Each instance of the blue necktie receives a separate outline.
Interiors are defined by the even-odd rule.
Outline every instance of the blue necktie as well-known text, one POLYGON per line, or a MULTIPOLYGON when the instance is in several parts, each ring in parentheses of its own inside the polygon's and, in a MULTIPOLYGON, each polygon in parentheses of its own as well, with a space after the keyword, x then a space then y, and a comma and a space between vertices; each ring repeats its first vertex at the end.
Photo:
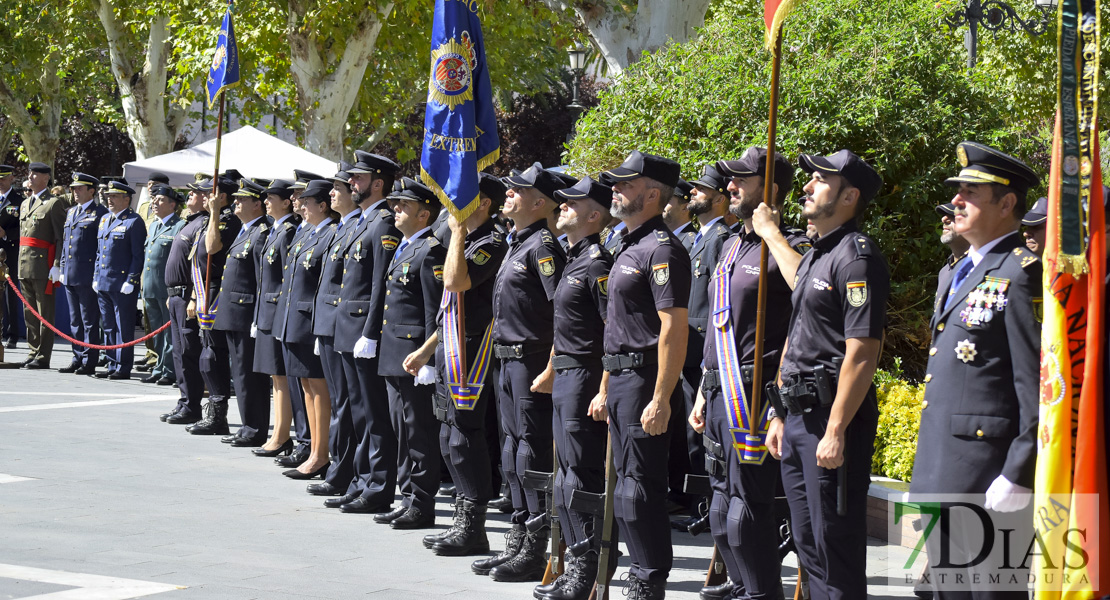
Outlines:
POLYGON ((400 256, 402 252, 407 245, 409 245, 409 241, 406 239, 401 242, 396 251, 396 256, 400 256))
POLYGON ((974 265, 970 257, 966 257, 960 264, 955 275, 946 300, 945 307, 946 309, 952 301, 957 291, 974 267, 974 265))

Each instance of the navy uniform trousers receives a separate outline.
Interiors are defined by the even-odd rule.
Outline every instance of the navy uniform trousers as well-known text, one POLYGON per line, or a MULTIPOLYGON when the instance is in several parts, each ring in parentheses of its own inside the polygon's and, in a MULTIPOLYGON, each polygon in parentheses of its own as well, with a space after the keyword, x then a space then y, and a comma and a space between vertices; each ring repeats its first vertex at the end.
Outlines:
POLYGON ((200 337, 202 348, 200 355, 200 375, 209 392, 210 401, 226 402, 231 395, 230 352, 226 336, 223 332, 211 330, 200 330, 200 337))
POLYGON ((415 377, 384 376, 388 399, 388 410, 397 442, 397 478, 405 507, 415 507, 426 515, 434 514, 435 500, 439 485, 441 460, 436 435, 438 423, 435 418, 432 396, 434 385, 415 385, 415 377))
POLYGON ((548 366, 549 352, 534 352, 519 359, 503 359, 501 363, 500 384, 500 412, 505 434, 501 455, 502 465, 512 496, 514 509, 513 522, 522 524, 531 516, 542 515, 546 509, 546 497, 537 489, 525 489, 522 484, 526 469, 548 473, 554 471, 552 431, 552 394, 532 392, 530 388, 534 379, 548 366))
MULTIPOLYGON (((101 324, 107 345, 116 345, 130 342, 134 339, 135 321, 138 293, 137 289, 126 295, 117 290, 102 290, 96 293, 102 317, 101 324)), ((125 375, 130 375, 134 361, 134 346, 128 346, 104 352, 110 359, 109 370, 125 375)))
MULTIPOLYGON (((498 410, 494 403, 494 389, 493 369, 489 372, 473 410, 457 410, 450 398, 446 384, 444 346, 439 344, 436 353, 437 377, 435 402, 446 406, 447 422, 440 424, 439 441, 440 451, 459 495, 478 504, 485 504, 494 497, 492 469, 496 469, 491 452, 490 433, 496 433, 496 426, 493 432, 489 431, 492 412, 498 410)), ((467 368, 471 365, 481 341, 480 335, 466 338, 467 368)))
POLYGON ((338 489, 347 489, 354 475, 355 441, 351 412, 351 396, 345 379, 341 357, 334 350, 334 336, 322 335, 317 337, 320 350, 320 357, 330 398, 330 422, 328 443, 331 461, 325 481, 338 489))
POLYGON ((350 438, 358 441, 353 449, 351 466, 352 478, 347 489, 348 494, 356 493, 374 503, 391 504, 396 489, 398 441, 392 428, 389 401, 384 380, 378 373, 378 359, 357 358, 348 353, 335 353, 335 357, 340 360, 345 380, 350 384, 357 382, 358 388, 349 390, 349 418, 353 431, 350 438))
MULTIPOLYGON (((630 573, 640 579, 655 582, 665 582, 673 563, 673 552, 666 498, 668 486, 667 470, 661 466, 668 464, 670 436, 682 434, 669 430, 662 435, 651 436, 642 429, 641 414, 653 396, 658 370, 658 365, 649 365, 635 369, 628 369, 610 373, 607 406, 610 418, 609 429, 617 474, 614 510, 620 534, 627 544, 631 560, 630 573)), ((677 384, 671 398, 673 407, 676 394, 683 393, 677 384)))
POLYGON ((231 360, 230 364, 232 379, 241 419, 241 427, 237 433, 241 437, 264 441, 269 431, 270 413, 271 379, 269 375, 259 373, 254 370, 255 340, 250 337, 249 331, 226 331, 226 340, 231 360))
POLYGON ((179 408, 187 409, 192 415, 200 415, 201 403, 204 392, 204 383, 200 371, 200 357, 202 349, 197 320, 187 318, 187 300, 179 296, 169 297, 169 313, 171 325, 172 353, 180 393, 179 408))
MULTIPOLYGON (((69 310, 71 334, 73 338, 95 345, 100 345, 100 311, 98 303, 97 294, 90 285, 64 285, 69 310)), ((96 368, 99 358, 99 350, 72 344, 74 359, 82 368, 96 368)))
POLYGON ((784 425, 781 466, 782 484, 790 506, 791 528, 799 561, 809 574, 811 600, 854 600, 866 597, 866 509, 877 417, 876 389, 872 386, 846 431, 845 463, 847 486, 846 517, 837 514, 837 494, 838 470, 819 467, 816 462, 817 447, 825 432, 830 407, 817 408, 804 415, 787 415, 784 425))
POLYGON ((780 463, 769 455, 762 464, 741 464, 732 443, 723 392, 719 388, 706 396, 706 436, 722 446, 724 472, 709 473, 713 491, 709 513, 711 533, 735 587, 731 597, 756 600, 782 598, 781 565, 778 552, 778 533, 775 518, 775 493, 779 483, 780 463))
POLYGON ((560 521, 564 541, 569 546, 591 539, 595 534, 592 515, 567 509, 575 489, 597 494, 605 492, 605 466, 607 435, 607 424, 603 421, 595 421, 588 413, 589 405, 599 389, 603 373, 599 360, 594 368, 578 367, 558 370, 555 376, 552 395, 554 410, 552 425, 559 467, 556 475, 553 498, 560 521))

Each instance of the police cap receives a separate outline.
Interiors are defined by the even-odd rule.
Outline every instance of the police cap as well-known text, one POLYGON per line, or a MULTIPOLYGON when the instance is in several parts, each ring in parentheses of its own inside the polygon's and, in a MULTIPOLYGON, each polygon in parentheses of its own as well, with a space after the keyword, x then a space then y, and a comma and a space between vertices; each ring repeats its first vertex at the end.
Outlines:
POLYGON ((151 188, 151 197, 162 196, 168 198, 177 203, 183 202, 183 198, 170 186, 166 184, 157 184, 151 188))
POLYGON ((212 180, 208 178, 200 179, 191 183, 186 186, 190 190, 203 192, 207 193, 211 191, 212 187, 212 180))
POLYGON ((300 198, 312 197, 321 202, 326 201, 330 201, 330 193, 332 189, 332 182, 321 178, 312 180, 307 183, 300 198))
POLYGON ((438 203, 438 199, 432 190, 423 184, 411 179, 407 178, 408 180, 402 190, 396 194, 390 196, 402 200, 407 200, 416 202, 425 205, 432 205, 438 203))
POLYGON ((962 183, 975 184, 999 184, 1024 193, 1039 182, 1039 178, 1035 172, 1022 161, 985 145, 974 142, 964 141, 957 146, 957 156, 962 169, 959 175, 945 180, 946 185, 958 186, 962 183))
POLYGON ((955 211, 955 207, 953 203, 949 202, 938 206, 934 209, 939 216, 946 216, 950 218, 954 218, 955 211))
POLYGON ((238 182, 245 178, 243 176, 237 169, 228 169, 220 175, 220 178, 225 178, 235 182, 238 182))
POLYGON ((494 206, 499 206, 504 203, 507 188, 502 179, 488 173, 480 172, 479 187, 480 195, 486 196, 490 198, 494 206))
POLYGON ((601 182, 607 185, 612 185, 620 181, 626 181, 642 177, 652 179, 668 187, 675 187, 680 178, 681 166, 675 161, 662 157, 633 150, 619 167, 603 172, 600 177, 601 182))
POLYGON ((683 204, 688 203, 692 198, 692 194, 694 187, 693 185, 685 180, 680 178, 674 188, 674 196, 680 197, 683 204))
POLYGON ((336 181, 348 184, 351 177, 351 170, 354 166, 344 161, 339 161, 337 164, 337 173, 328 179, 334 182, 336 181))
POLYGON ((164 184, 169 184, 169 177, 165 173, 154 171, 149 174, 148 178, 148 182, 152 182, 164 184))
POLYGON ((818 172, 836 174, 842 176, 854 187, 860 191, 861 200, 865 202, 872 200, 882 186, 882 179, 876 171, 861 158, 850 150, 843 149, 830 156, 807 155, 803 154, 799 158, 799 165, 808 173, 818 172))
POLYGON ((1027 211, 1022 219, 1022 225, 1029 226, 1037 226, 1045 224, 1047 220, 1047 205, 1048 201, 1046 197, 1040 197, 1034 204, 1031 209, 1027 211))
POLYGON ((561 200, 572 199, 581 199, 588 198, 594 200, 599 204, 607 211, 610 209, 612 201, 612 191, 611 187, 605 185, 587 176, 582 179, 572 186, 555 192, 556 196, 561 200))
POLYGON ((270 185, 264 190, 264 194, 267 195, 273 194, 283 199, 289 199, 292 195, 293 191, 293 182, 281 179, 277 179, 272 181, 270 185))
MULTIPOLYGON (((719 172, 726 177, 739 177, 760 176, 765 177, 767 164, 767 150, 763 147, 754 146, 748 148, 738 160, 718 161, 715 166, 719 172)), ((780 190, 787 190, 792 187, 796 168, 781 154, 776 151, 774 159, 774 182, 779 185, 780 190)))
POLYGON ((554 200, 554 195, 557 190, 565 188, 564 181, 557 173, 544 169, 540 163, 536 162, 530 167, 518 175, 511 175, 504 179, 505 184, 511 188, 534 188, 548 198, 554 200))
POLYGON ((0 164, 0 177, 4 177, 6 176, 13 175, 15 170, 14 166, 4 164, 0 164))
POLYGON ((295 181, 292 185, 292 189, 305 189, 308 183, 315 180, 323 180, 324 177, 304 170, 294 169, 295 181))
POLYGON ((352 174, 357 174, 368 173, 378 175, 390 175, 395 176, 400 170, 400 165, 393 161, 385 157, 367 152, 355 150, 355 163, 350 169, 342 169, 352 174))
POLYGON ((702 187, 713 190, 722 194, 727 193, 728 180, 724 177, 714 165, 705 165, 703 168, 703 175, 697 180, 690 183, 695 186, 702 187))
POLYGON ((72 172, 72 181, 69 187, 85 186, 96 187, 100 185, 100 180, 88 174, 77 172, 72 172))
POLYGON ((259 178, 253 177, 248 179, 264 189, 269 187, 273 182, 273 180, 264 178, 259 178))
POLYGON ((259 201, 265 194, 265 188, 247 179, 241 181, 241 187, 235 192, 232 195, 236 197, 245 197, 252 198, 259 201))
POLYGON ((105 190, 105 194, 118 194, 133 195, 135 194, 135 190, 127 184, 112 180, 107 183, 105 190))

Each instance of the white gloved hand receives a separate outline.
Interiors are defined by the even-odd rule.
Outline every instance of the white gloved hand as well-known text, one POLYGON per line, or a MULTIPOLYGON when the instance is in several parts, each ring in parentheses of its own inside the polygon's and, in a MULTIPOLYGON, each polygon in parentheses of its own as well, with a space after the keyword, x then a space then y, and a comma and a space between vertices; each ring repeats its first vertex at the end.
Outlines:
POLYGON ((376 357, 377 345, 377 341, 364 337, 360 337, 358 341, 356 342, 353 353, 356 358, 371 359, 376 357))
POLYGON ((420 369, 415 377, 415 385, 425 385, 434 383, 435 379, 435 372, 433 368, 427 365, 423 365, 420 369))
POLYGON ((316 356, 320 356, 321 352, 319 339, 318 338, 315 340, 314 349, 314 353, 316 356))
POLYGON ((64 274, 61 274, 59 280, 59 281, 62 285, 66 285, 66 278, 64 274))
POLYGON ((251 338, 255 338, 257 337, 258 329, 256 324, 252 323, 250 331, 250 336, 251 338))
POLYGON ((125 282, 121 287, 120 292, 123 294, 131 294, 134 290, 134 285, 129 282, 125 282))
POLYGON ((60 270, 57 266, 53 266, 49 269, 48 279, 53 282, 60 282, 60 270))
POLYGON ((999 475, 992 483, 986 492, 986 498, 984 506, 986 509, 1004 513, 1018 511, 1026 507, 1031 502, 1033 490, 1010 482, 1004 475, 999 475))
POLYGON ((98 283, 99 282, 94 281, 92 285, 94 292, 99 292, 98 283))

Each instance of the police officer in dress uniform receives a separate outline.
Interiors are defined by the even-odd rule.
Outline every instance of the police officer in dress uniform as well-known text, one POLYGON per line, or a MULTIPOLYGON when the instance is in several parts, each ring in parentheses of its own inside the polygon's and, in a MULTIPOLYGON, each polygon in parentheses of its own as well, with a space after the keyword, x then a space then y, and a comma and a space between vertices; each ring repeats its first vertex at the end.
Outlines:
MULTIPOLYGON (((92 283, 100 307, 102 328, 109 345, 127 344, 134 339, 138 291, 141 281, 147 230, 142 220, 130 207, 135 189, 114 181, 109 183, 105 191, 109 212, 100 218, 97 237, 98 250, 92 283)), ((105 351, 109 359, 107 371, 95 373, 95 377, 116 380, 129 380, 134 360, 134 346, 105 351)))
POLYGON ((660 466, 668 463, 669 436, 683 433, 668 431, 671 407, 682 392, 678 385, 688 340, 688 305, 691 280, 689 255, 662 220, 661 213, 679 179, 679 165, 670 159, 634 151, 619 168, 602 173, 601 181, 614 184, 611 214, 622 219, 628 228, 609 277, 609 299, 604 344, 603 368, 608 374, 606 391, 591 403, 591 416, 602 421, 607 415, 617 477, 614 512, 621 536, 626 541, 631 560, 628 584, 630 598, 662 599, 673 558, 666 504, 667 474, 660 466))
POLYGON ((781 475, 791 514, 791 529, 800 564, 809 572, 811 599, 858 599, 866 596, 866 500, 878 413, 873 378, 881 349, 889 288, 889 271, 876 243, 858 231, 857 221, 881 186, 881 177, 852 151, 842 150, 830 156, 801 155, 800 166, 812 176, 804 188, 806 198, 802 216, 813 222, 820 236, 810 252, 797 261, 794 251, 784 252, 781 230, 770 226, 769 207, 758 208, 752 221, 787 279, 790 263, 798 261, 792 295, 793 312, 779 372, 782 413, 778 409, 768 428, 767 445, 772 455, 782 460, 781 475), (845 501, 838 507, 838 487, 843 485, 845 501))
MULTIPOLYGON (((956 148, 962 171, 945 182, 959 189, 952 201, 955 208, 954 230, 971 245, 967 255, 949 275, 941 279, 932 323, 933 341, 925 377, 926 387, 910 494, 985 494, 984 508, 1000 512, 1022 511, 1031 500, 1037 449, 1038 404, 1040 379, 1040 314, 1042 266, 1037 256, 1025 247, 1018 232, 1029 188, 1039 183, 1036 173, 1020 160, 981 144, 965 141, 956 148)), ((946 588, 939 579, 937 565, 930 565, 937 598, 1026 598, 1026 592, 946 588)), ((960 549, 961 535, 941 536, 927 547, 930 558, 941 556, 939 544, 951 544, 949 549, 960 549)))
MULTIPOLYGON (((100 345, 100 311, 96 292, 92 289, 94 265, 96 261, 98 248, 98 227, 102 216, 109 210, 96 201, 98 179, 83 173, 73 173, 70 185, 76 204, 67 211, 61 249, 55 259, 55 264, 59 269, 59 280, 65 288, 70 315, 70 326, 72 338, 94 345, 100 345)), ((58 370, 62 373, 94 374, 100 351, 73 344, 73 359, 70 365, 58 370)))
POLYGON ((1044 255, 1047 227, 1047 197, 1040 197, 1025 214, 1021 220, 1021 225, 1025 228, 1022 232, 1026 248, 1039 257, 1044 255))
MULTIPOLYGON (((230 354, 231 373, 242 426, 234 433, 221 440, 237 447, 257 447, 263 445, 267 437, 270 420, 270 381, 266 374, 255 370, 255 339, 251 335, 251 327, 258 298, 258 282, 265 243, 270 234, 271 220, 266 216, 262 198, 266 188, 244 178, 240 183, 240 189, 233 194, 234 214, 242 225, 226 252, 226 261, 220 288, 220 307, 215 318, 213 335, 225 334, 230 354)), ((223 242, 217 237, 214 241, 219 245, 223 242)))
MULTIPOLYGON (((938 284, 946 279, 950 280, 951 272, 966 256, 970 246, 964 238, 954 230, 955 205, 950 202, 936 207, 936 211, 941 220, 941 231, 940 242, 949 247, 951 253, 938 275, 938 284)), ((941 290, 938 286, 938 295, 941 290)))
MULTIPOLYGON (((7 165, 0 165, 0 248, 5 251, 8 274, 14 280, 18 280, 17 272, 19 249, 20 210, 23 199, 22 194, 14 188, 14 167, 7 165)), ((17 314, 20 304, 18 297, 8 285, 4 284, 0 294, 0 317, 2 317, 2 330, 0 330, 0 342, 6 342, 8 348, 14 348, 18 337, 18 319, 17 314)))
POLYGON ((20 239, 18 271, 20 287, 28 306, 24 310, 24 319, 26 326, 29 355, 21 367, 27 369, 44 369, 49 367, 54 340, 54 333, 31 313, 31 307, 48 322, 53 323, 55 307, 54 289, 59 277, 59 271, 55 266, 56 247, 63 240, 65 218, 68 207, 65 199, 52 196, 48 190, 51 174, 50 166, 42 163, 34 162, 29 165, 30 196, 22 204, 20 218, 20 239))
POLYGON ((220 286, 229 248, 244 224, 234 215, 230 197, 239 190, 238 179, 230 179, 225 172, 214 181, 207 202, 208 215, 205 226, 195 240, 191 257, 194 276, 193 296, 189 309, 197 314, 202 345, 200 360, 200 371, 209 395, 203 419, 185 428, 189 433, 195 435, 226 435, 230 432, 227 420, 228 402, 231 392, 230 353, 226 335, 213 329, 215 316, 220 305, 231 300, 220 296, 220 286))
POLYGON ((430 527, 434 523, 435 496, 439 485, 441 459, 435 434, 438 428, 432 400, 435 378, 433 366, 423 365, 413 376, 404 369, 404 359, 414 351, 433 351, 438 340, 436 318, 443 293, 443 272, 447 249, 433 236, 431 226, 442 207, 433 191, 413 181, 400 195, 395 208, 395 225, 403 236, 388 268, 385 290, 378 371, 385 381, 389 399, 389 410, 395 435, 398 441, 397 476, 402 498, 403 513, 388 520, 393 529, 416 529, 430 527))
POLYGON ((196 239, 207 226, 205 206, 212 180, 203 180, 189 185, 186 208, 185 224, 173 239, 166 262, 165 277, 173 358, 180 398, 174 409, 162 415, 160 419, 170 424, 192 424, 201 419, 201 402, 204 392, 204 382, 200 375, 200 354, 202 347, 195 311, 188 308, 193 292, 192 265, 191 258, 196 239))
MULTIPOLYGON (((168 298, 165 275, 168 260, 175 237, 186 224, 176 211, 183 198, 169 185, 160 184, 151 187, 151 208, 154 219, 148 228, 140 295, 152 330, 156 330, 169 321, 168 298)), ((149 376, 141 381, 161 385, 171 385, 177 380, 172 355, 171 332, 167 330, 153 337, 157 360, 149 376)))
POLYGON ((497 581, 525 581, 541 578, 545 568, 544 551, 550 531, 544 496, 539 490, 525 485, 525 470, 550 472, 552 465, 552 446, 550 382, 533 392, 533 383, 547 366, 553 339, 553 297, 565 264, 565 254, 547 226, 547 217, 553 212, 555 191, 564 187, 562 179, 536 163, 520 175, 505 178, 509 188, 502 214, 514 222, 508 254, 498 273, 494 294, 493 355, 501 361, 499 409, 505 438, 502 449, 502 466, 512 494, 514 510, 511 521, 527 529, 520 551, 510 560, 491 569, 490 577, 497 581))
POLYGON ((694 185, 687 181, 680 178, 675 187, 675 191, 670 200, 665 207, 663 213, 664 222, 681 241, 682 245, 689 253, 692 249, 699 230, 693 220, 689 205, 693 198, 694 190, 694 185))
MULTIPOLYGON (((753 388, 756 316, 760 271, 760 238, 754 229, 753 216, 765 197, 767 149, 753 146, 737 160, 717 162, 716 170, 729 179, 730 212, 742 222, 742 233, 732 235, 724 244, 720 261, 709 273, 710 316, 725 309, 728 319, 711 319, 704 343, 705 372, 689 422, 696 431, 705 433, 705 463, 714 493, 710 502, 710 529, 731 580, 719 586, 702 588, 701 598, 782 598, 774 504, 779 476, 779 462, 767 459, 766 452, 756 452, 756 462, 740 461, 731 422, 742 423, 732 403, 740 397, 730 389, 730 381, 742 385, 743 398, 751 398, 753 388), (718 350, 718 339, 732 346, 725 352, 718 350)), ((773 255, 768 257, 766 277, 765 331, 760 388, 775 380, 781 350, 785 341, 791 313, 791 287, 773 255)), ((794 167, 776 152, 772 199, 774 211, 780 211, 793 183, 794 167)), ((787 245, 796 251, 805 251, 811 244, 802 232, 776 226, 787 245)), ((765 397, 760 407, 769 406, 765 397)), ((762 419, 763 411, 753 417, 762 419)))
POLYGON ((613 259, 600 243, 600 232, 608 220, 612 199, 612 188, 586 177, 570 188, 555 192, 556 199, 562 202, 557 226, 566 233, 569 245, 568 261, 557 287, 554 302, 554 331, 553 354, 547 370, 540 378, 552 377, 553 429, 558 465, 554 484, 553 497, 567 550, 565 569, 551 585, 537 587, 533 593, 547 600, 583 600, 588 597, 597 571, 600 540, 592 515, 568 509, 575 489, 595 494, 604 493, 607 427, 589 417, 589 404, 600 391, 603 372, 601 365, 603 335, 607 313, 608 279, 613 259))

